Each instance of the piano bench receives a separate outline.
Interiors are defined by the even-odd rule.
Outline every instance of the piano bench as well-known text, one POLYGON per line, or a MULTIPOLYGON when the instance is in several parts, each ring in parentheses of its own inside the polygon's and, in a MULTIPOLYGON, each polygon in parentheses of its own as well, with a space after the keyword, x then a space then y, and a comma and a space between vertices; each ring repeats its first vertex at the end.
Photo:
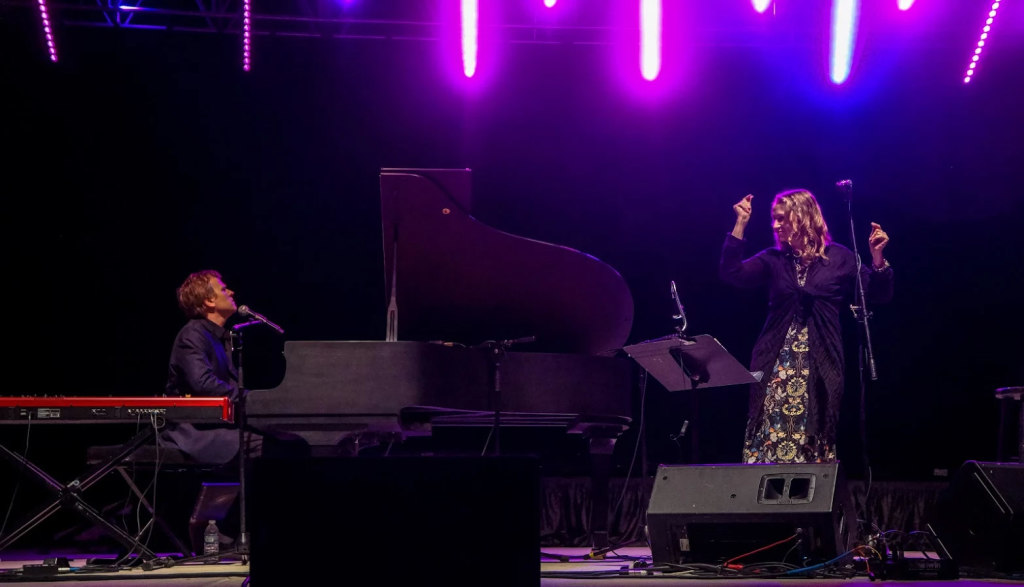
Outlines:
MULTIPOLYGON (((141 447, 126 457, 119 465, 132 464, 152 466, 177 465, 192 464, 191 459, 184 453, 178 449, 150 446, 151 445, 141 447)), ((86 451, 86 463, 91 466, 106 462, 116 457, 119 452, 125 447, 121 445, 111 445, 107 446, 96 446, 88 447, 86 451)))
MULTIPOLYGON (((235 460, 225 464, 205 463, 197 462, 182 451, 174 448, 143 445, 115 465, 115 469, 138 500, 141 507, 145 507, 153 517, 158 526, 184 557, 201 554, 202 545, 202 532, 208 519, 223 519, 227 510, 238 495, 238 466, 235 460), (192 516, 189 520, 187 546, 156 512, 131 472, 144 470, 155 475, 161 473, 196 473, 204 477, 226 478, 236 482, 227 483, 204 481, 193 508, 192 516)), ((124 449, 123 445, 90 446, 86 450, 86 465, 98 467, 115 459, 124 449)))

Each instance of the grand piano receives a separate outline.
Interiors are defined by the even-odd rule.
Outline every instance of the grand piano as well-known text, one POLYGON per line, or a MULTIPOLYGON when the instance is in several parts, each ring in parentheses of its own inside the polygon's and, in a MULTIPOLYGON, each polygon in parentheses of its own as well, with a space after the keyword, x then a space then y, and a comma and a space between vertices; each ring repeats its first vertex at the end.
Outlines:
MULTIPOLYGON (((401 442, 449 427, 487 427, 492 431, 482 451, 500 455, 502 430, 535 427, 565 431, 586 438, 592 463, 595 512, 607 511, 607 480, 615 441, 631 424, 634 365, 621 351, 633 321, 633 299, 621 275, 606 263, 576 250, 503 232, 476 220, 472 213, 470 169, 382 169, 380 177, 385 296, 388 307, 384 341, 285 341, 283 351, 285 368, 278 384, 250 390, 245 404, 248 423, 254 428, 296 434, 309 441, 314 455, 357 455, 363 447, 401 442)), ((595 546, 607 545, 606 516, 594 516, 591 525, 595 546)))

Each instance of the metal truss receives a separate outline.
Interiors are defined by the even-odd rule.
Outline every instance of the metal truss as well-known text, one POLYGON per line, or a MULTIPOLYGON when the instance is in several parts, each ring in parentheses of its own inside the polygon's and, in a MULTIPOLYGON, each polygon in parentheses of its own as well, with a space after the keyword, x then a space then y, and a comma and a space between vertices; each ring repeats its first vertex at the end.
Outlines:
MULTIPOLYGON (((383 39, 436 40, 442 38, 443 28, 438 2, 423 0, 366 0, 348 3, 338 0, 252 0, 252 34, 257 37, 266 35, 352 39, 383 39)), ((48 0, 47 4, 55 25, 61 27, 73 26, 163 30, 174 32, 223 34, 240 36, 242 32, 242 0, 48 0)), ((565 43, 606 44, 611 42, 616 27, 591 17, 589 22, 568 24, 547 22, 532 16, 529 10, 518 14, 509 10, 510 20, 492 28, 500 29, 504 41, 518 43, 565 43)), ((0 0, 3 6, 34 9, 36 0, 0 0)))

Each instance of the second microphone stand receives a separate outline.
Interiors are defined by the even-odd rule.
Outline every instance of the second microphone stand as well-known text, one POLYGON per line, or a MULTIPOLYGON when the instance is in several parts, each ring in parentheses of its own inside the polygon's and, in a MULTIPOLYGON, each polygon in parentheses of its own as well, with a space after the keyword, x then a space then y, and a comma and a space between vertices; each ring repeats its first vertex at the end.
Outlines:
POLYGON ((492 435, 494 439, 494 454, 499 457, 501 453, 500 439, 501 435, 501 365, 510 347, 514 345, 534 342, 537 337, 529 336, 516 339, 484 342, 481 346, 487 349, 492 369, 492 387, 491 391, 494 414, 492 429, 492 435))

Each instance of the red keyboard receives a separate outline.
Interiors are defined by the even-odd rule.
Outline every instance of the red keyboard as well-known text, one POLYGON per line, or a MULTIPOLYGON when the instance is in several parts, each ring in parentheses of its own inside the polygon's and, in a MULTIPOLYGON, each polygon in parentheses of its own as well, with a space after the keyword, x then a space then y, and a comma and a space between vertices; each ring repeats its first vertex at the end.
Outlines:
POLYGON ((8 423, 51 422, 130 422, 146 420, 153 415, 171 420, 193 422, 234 422, 233 403, 226 397, 65 397, 0 397, 0 422, 8 423))

